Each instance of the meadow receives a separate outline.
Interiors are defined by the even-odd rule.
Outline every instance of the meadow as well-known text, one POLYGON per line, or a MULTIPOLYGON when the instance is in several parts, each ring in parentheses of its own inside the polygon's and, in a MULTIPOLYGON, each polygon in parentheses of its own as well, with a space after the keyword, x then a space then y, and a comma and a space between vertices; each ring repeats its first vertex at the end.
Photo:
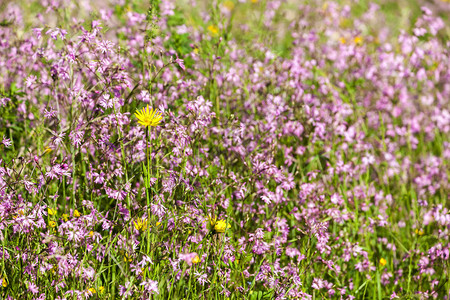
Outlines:
POLYGON ((450 299, 450 22, 449 0, 203 0, 22 0, 0 2, 0 299, 321 299, 450 299))

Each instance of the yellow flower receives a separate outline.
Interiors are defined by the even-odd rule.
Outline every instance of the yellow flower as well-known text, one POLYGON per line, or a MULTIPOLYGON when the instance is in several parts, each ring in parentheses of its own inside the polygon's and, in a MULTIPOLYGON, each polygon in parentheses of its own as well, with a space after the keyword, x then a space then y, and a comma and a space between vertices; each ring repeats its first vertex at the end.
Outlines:
POLYGON ((53 150, 52 148, 48 147, 44 150, 44 154, 49 153, 53 150))
POLYGON ((224 6, 227 10, 232 11, 234 9, 235 5, 233 1, 227 0, 226 2, 225 0, 223 4, 224 6))
POLYGON ((49 226, 53 228, 57 226, 55 225, 57 225, 55 221, 49 221, 49 226))
POLYGON ((214 230, 215 232, 220 233, 224 233, 227 228, 231 228, 231 225, 226 223, 226 221, 225 220, 221 220, 217 221, 217 217, 214 217, 208 216, 211 226, 214 230))
POLYGON ((252 3, 256 3, 260 0, 251 0, 252 3))
POLYGON ((127 262, 127 261, 130 262, 132 261, 132 257, 127 253, 125 253, 124 256, 124 261, 127 262))
POLYGON ((161 224, 162 223, 158 221, 157 223, 156 221, 156 226, 160 226, 161 224))
POLYGON ((48 215, 52 215, 50 216, 56 215, 57 211, 55 209, 49 208, 48 209, 48 215))
POLYGON ((5 277, 3 277, 2 280, 2 286, 6 288, 8 284, 8 283, 5 277))
POLYGON ((97 293, 96 292, 95 288, 90 288, 87 290, 93 294, 97 293))
POLYGON ((342 38, 339 38, 340 43, 342 44, 346 44, 346 39, 344 37, 340 37, 342 38))
POLYGON ((81 215, 79 211, 78 210, 74 210, 73 215, 75 217, 80 217, 81 215))
POLYGON ((69 221, 68 220, 69 215, 67 214, 63 214, 62 216, 65 222, 69 221))
POLYGON ((90 231, 88 235, 89 237, 93 237, 94 236, 94 232, 92 231, 90 231))
POLYGON ((147 229, 148 225, 148 223, 146 219, 137 218, 136 221, 133 221, 135 229, 139 231, 143 231, 147 229))
POLYGON ((154 127, 158 125, 161 121, 163 117, 162 118, 162 113, 160 112, 156 109, 152 109, 147 105, 146 109, 145 106, 142 110, 138 110, 135 114, 138 120, 138 123, 144 126, 145 127, 152 126, 154 127))
POLYGON ((420 236, 424 235, 424 230, 420 229, 415 229, 415 233, 420 236))
POLYGON ((358 36, 354 38, 354 43, 357 45, 362 45, 363 41, 363 38, 359 36, 358 36))
POLYGON ((192 263, 195 264, 199 263, 201 261, 198 255, 197 255, 192 259, 192 263))
POLYGON ((102 286, 101 286, 97 289, 99 289, 99 293, 102 294, 104 292, 105 288, 102 286))
POLYGON ((379 262, 380 264, 380 265, 384 266, 388 263, 387 262, 384 258, 381 258, 379 262))
POLYGON ((221 233, 225 232, 227 228, 231 228, 231 225, 226 223, 226 221, 224 220, 221 220, 217 221, 214 227, 215 231, 221 233))
POLYGON ((215 25, 211 25, 206 28, 210 31, 209 32, 214 36, 217 36, 219 32, 219 28, 215 25))

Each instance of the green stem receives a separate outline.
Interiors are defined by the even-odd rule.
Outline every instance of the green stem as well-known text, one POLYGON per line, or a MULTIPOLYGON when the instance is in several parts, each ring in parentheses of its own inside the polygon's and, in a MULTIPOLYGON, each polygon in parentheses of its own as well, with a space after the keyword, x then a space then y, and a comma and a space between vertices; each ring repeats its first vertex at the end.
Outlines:
POLYGON ((150 224, 150 194, 149 196, 150 189, 150 178, 151 180, 150 173, 151 175, 150 168, 150 164, 149 145, 151 148, 151 142, 149 142, 149 138, 151 137, 151 128, 147 127, 146 130, 146 149, 147 169, 147 178, 145 178, 146 182, 145 186, 147 205, 147 223, 148 225, 146 229, 147 231, 147 250, 149 253, 150 249, 150 232, 149 228, 150 224))

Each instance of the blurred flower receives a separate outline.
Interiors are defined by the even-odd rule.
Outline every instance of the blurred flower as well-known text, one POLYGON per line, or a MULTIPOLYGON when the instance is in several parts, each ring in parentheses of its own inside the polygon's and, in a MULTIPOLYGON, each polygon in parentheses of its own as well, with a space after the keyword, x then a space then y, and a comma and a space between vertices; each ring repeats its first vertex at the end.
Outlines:
POLYGON ((2 285, 3 287, 7 287, 8 285, 8 283, 5 277, 3 277, 2 280, 2 285))
POLYGON ((145 127, 151 126, 155 127, 156 126, 161 122, 162 118, 162 114, 156 109, 150 109, 148 105, 147 106, 147 107, 137 111, 135 114, 139 122, 137 122, 145 127))
POLYGON ((192 260, 192 263, 195 264, 199 263, 201 260, 197 254, 192 260))
POLYGON ((354 43, 357 45, 362 45, 363 41, 363 38, 359 36, 358 36, 354 38, 354 43))
POLYGON ((79 217, 81 216, 80 212, 78 210, 74 210, 73 215, 73 216, 78 218, 79 217))
POLYGON ((214 36, 217 36, 219 32, 219 28, 215 25, 209 25, 207 28, 210 33, 214 36))
POLYGON ((183 254, 182 252, 179 256, 180 260, 184 260, 190 267, 192 264, 196 264, 201 261, 197 253, 195 252, 191 252, 193 253, 189 253, 183 254))
POLYGON ((8 148, 9 147, 13 144, 12 143, 10 139, 6 138, 3 136, 2 142, 4 146, 8 148))
POLYGON ((49 224, 50 227, 53 228, 57 226, 55 225, 57 225, 55 221, 50 221, 49 224))
POLYGON ((380 265, 384 266, 388 263, 387 262, 384 258, 381 258, 379 262, 380 264, 380 265))
POLYGON ((55 209, 49 208, 48 209, 48 215, 54 216, 55 214, 56 216, 57 211, 55 209))
POLYGON ((415 233, 420 236, 424 235, 424 230, 422 229, 415 229, 415 233))

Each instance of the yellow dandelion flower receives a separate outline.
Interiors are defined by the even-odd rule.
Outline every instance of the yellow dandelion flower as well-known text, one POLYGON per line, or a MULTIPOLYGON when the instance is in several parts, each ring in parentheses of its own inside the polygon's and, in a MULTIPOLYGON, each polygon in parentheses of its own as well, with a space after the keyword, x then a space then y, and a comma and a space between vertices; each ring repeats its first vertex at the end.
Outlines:
POLYGON ((192 263, 194 264, 197 264, 201 261, 198 255, 197 255, 192 259, 192 263))
POLYGON ((78 210, 74 210, 73 215, 73 216, 78 218, 79 217, 81 216, 80 212, 78 210))
POLYGON ((147 107, 144 107, 141 111, 137 110, 135 114, 138 120, 138 123, 144 126, 145 127, 151 126, 153 127, 158 126, 162 119, 162 113, 160 112, 156 109, 151 109, 147 104, 147 107))
POLYGON ((207 28, 210 33, 214 36, 217 36, 219 32, 219 28, 215 25, 209 25, 207 28))
POLYGON ((49 208, 48 209, 48 215, 52 215, 50 216, 56 215, 57 211, 55 209, 49 208))
POLYGON ((388 263, 387 262, 384 258, 381 258, 379 262, 380 264, 380 265, 384 266, 388 263))
POLYGON ((231 225, 226 223, 226 221, 224 220, 220 220, 218 221, 217 221, 214 227, 214 228, 216 232, 221 233, 225 232, 227 228, 231 228, 231 225))
POLYGON ((420 236, 424 235, 424 230, 420 229, 415 229, 415 233, 420 236))
POLYGON ((57 226, 55 225, 57 225, 55 221, 50 221, 49 224, 50 227, 53 228, 57 226))
POLYGON ((208 216, 211 226, 214 230, 214 231, 218 233, 222 233, 226 231, 227 228, 231 228, 231 225, 226 222, 225 220, 221 220, 217 221, 217 217, 214 217, 208 216))

